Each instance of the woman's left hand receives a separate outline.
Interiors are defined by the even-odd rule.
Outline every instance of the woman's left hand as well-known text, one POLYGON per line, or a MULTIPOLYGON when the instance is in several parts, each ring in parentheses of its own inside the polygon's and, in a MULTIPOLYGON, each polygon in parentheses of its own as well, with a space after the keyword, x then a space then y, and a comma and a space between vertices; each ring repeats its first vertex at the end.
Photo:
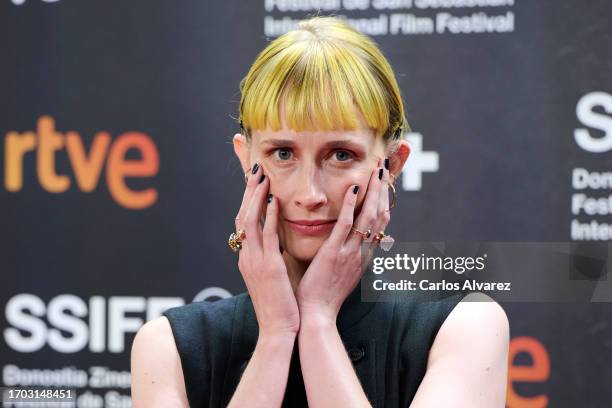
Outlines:
POLYGON ((296 292, 301 317, 313 317, 317 320, 335 324, 338 313, 343 302, 356 286, 367 266, 378 243, 373 238, 376 233, 384 230, 390 220, 388 190, 389 171, 385 168, 383 160, 379 160, 378 166, 374 169, 370 177, 362 208, 355 222, 354 215, 358 194, 355 190, 356 185, 351 185, 345 194, 342 208, 335 225, 329 237, 317 252, 301 280, 296 292), (353 231, 352 227, 362 231, 371 230, 371 235, 364 246, 366 250, 363 255, 361 249, 364 239, 362 235, 353 231))

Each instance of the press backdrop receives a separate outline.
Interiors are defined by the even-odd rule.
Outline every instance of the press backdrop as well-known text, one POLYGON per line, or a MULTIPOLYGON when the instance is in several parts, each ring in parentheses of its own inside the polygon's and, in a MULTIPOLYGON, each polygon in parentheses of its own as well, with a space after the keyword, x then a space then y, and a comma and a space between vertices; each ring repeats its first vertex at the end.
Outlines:
MULTIPOLYGON (((405 135, 414 148, 399 183, 398 201, 388 232, 400 241, 551 241, 612 240, 612 206, 583 204, 589 199, 611 199, 612 184, 605 181, 612 167, 612 8, 607 0, 510 0, 180 1, 0 0, 0 212, 0 367, 3 386, 47 384, 77 388, 80 407, 130 406, 129 353, 134 334, 142 324, 171 306, 240 293, 246 289, 226 241, 243 194, 242 172, 229 141, 235 132, 239 83, 266 42, 291 28, 295 21, 317 11, 344 16, 377 41, 395 69, 414 132, 405 135)), ((604 407, 612 401, 612 304, 611 303, 505 303, 510 320, 512 343, 508 407, 604 407)))

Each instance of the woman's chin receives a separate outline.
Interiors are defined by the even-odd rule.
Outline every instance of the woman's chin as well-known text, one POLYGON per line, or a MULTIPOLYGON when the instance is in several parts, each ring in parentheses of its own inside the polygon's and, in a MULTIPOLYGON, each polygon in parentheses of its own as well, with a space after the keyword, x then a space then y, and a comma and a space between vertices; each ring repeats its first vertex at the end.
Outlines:
POLYGON ((310 262, 314 258, 324 241, 325 240, 311 239, 299 239, 297 240, 293 240, 286 248, 289 254, 294 258, 302 262, 310 262))

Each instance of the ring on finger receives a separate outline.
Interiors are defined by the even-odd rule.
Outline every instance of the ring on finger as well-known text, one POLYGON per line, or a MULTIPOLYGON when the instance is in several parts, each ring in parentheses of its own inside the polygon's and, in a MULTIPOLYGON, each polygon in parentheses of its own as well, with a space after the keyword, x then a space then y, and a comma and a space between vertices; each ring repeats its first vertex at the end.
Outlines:
POLYGON ((356 227, 351 227, 351 231, 355 233, 359 234, 362 236, 362 240, 364 240, 370 237, 371 235, 371 230, 369 229, 365 231, 361 231, 361 230, 354 228, 356 227))
POLYGON ((381 232, 376 233, 373 238, 373 241, 380 245, 380 246, 385 252, 390 250, 394 243, 395 242, 394 238, 389 235, 385 235, 384 231, 379 231, 381 232))
POLYGON ((381 232, 376 233, 373 238, 374 241, 379 241, 383 239, 385 235, 383 231, 379 231, 381 232))
POLYGON ((233 252, 235 252, 239 251, 242 247, 242 242, 246 237, 246 233, 243 229, 239 229, 231 234, 230 235, 228 240, 228 244, 230 248, 233 252))

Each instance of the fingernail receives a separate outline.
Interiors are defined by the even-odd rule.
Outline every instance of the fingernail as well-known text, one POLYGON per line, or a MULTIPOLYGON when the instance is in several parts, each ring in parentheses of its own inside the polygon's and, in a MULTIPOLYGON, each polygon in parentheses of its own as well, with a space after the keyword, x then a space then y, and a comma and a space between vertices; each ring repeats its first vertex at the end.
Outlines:
POLYGON ((359 189, 359 185, 355 185, 353 189, 353 194, 357 194, 357 193, 359 189))
POLYGON ((259 167, 259 164, 257 163, 256 162, 252 169, 252 174, 254 174, 258 171, 259 167))
POLYGON ((384 165, 385 169, 387 169, 388 171, 389 167, 389 159, 387 156, 384 161, 384 165))
POLYGON ((258 183, 262 183, 265 177, 265 174, 262 174, 260 178, 258 183))
POLYGON ((383 175, 383 169, 381 168, 380 167, 378 176, 379 180, 381 180, 383 175))
POLYGON ((267 202, 270 203, 271 203, 273 196, 272 194, 268 194, 267 198, 267 202))

